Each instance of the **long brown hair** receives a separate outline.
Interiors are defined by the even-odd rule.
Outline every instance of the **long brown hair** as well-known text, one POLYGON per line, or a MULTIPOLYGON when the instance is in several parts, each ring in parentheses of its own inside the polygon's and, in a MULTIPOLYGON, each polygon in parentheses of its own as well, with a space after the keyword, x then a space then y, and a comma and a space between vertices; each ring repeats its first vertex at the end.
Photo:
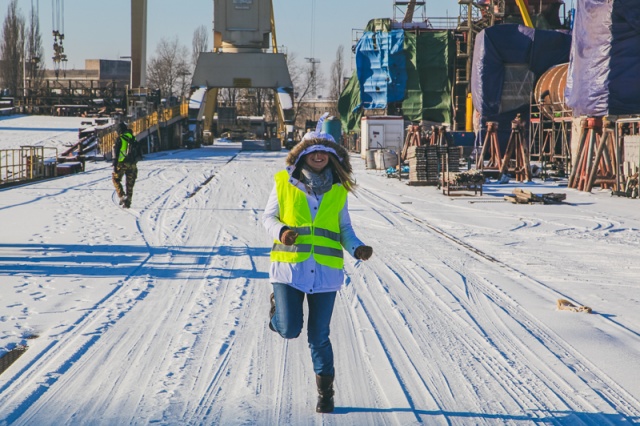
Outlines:
POLYGON ((342 163, 337 159, 335 155, 329 153, 329 161, 330 165, 340 181, 344 188, 349 192, 353 192, 356 188, 356 184, 351 174, 344 168, 342 163))

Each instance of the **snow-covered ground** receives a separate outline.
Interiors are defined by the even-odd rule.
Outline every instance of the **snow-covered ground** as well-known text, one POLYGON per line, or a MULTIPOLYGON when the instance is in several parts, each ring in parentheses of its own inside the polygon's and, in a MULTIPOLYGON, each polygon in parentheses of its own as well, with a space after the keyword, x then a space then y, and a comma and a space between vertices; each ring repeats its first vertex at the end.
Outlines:
POLYGON ((78 141, 78 132, 82 122, 92 121, 92 118, 40 116, 36 117, 32 116, 8 116, 6 117, 0 117, 0 149, 10 149, 19 148, 22 146, 42 146, 46 147, 57 148, 59 154, 78 141))
MULTIPOLYGON (((87 163, 87 172, 0 191, 0 286, 0 353, 25 344, 30 348, 0 376, 0 424, 30 425, 127 424, 198 425, 407 424, 486 425, 508 424, 611 425, 640 422, 640 200, 611 197, 608 191, 586 193, 543 182, 485 185, 484 196, 444 195, 434 187, 414 187, 365 168, 363 159, 352 157, 359 189, 349 200, 355 229, 362 241, 374 247, 374 256, 365 263, 346 257, 347 281, 338 297, 332 325, 332 340, 336 357, 336 412, 324 415, 314 413, 316 390, 305 334, 287 342, 268 329, 268 270, 270 241, 261 224, 261 214, 272 185, 272 175, 283 166, 286 152, 242 151, 237 143, 151 154, 140 163, 132 210, 118 208, 107 163, 87 163), (519 186, 537 193, 566 192, 567 202, 560 205, 514 205, 501 198, 519 186), (556 310, 556 301, 562 298, 593 309, 591 314, 556 310)), ((64 119, 25 117, 0 121, 1 143, 34 144, 49 138, 63 139, 74 124, 64 119)))

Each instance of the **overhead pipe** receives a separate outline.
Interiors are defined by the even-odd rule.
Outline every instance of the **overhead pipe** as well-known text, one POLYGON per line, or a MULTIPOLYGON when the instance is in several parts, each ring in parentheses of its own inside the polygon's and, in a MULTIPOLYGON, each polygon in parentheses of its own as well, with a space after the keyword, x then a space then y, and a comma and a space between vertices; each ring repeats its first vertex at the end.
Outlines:
POLYGON ((473 116, 474 110, 472 98, 472 94, 468 92, 466 100, 466 106, 465 127, 465 131, 470 132, 474 131, 473 130, 473 116))
POLYGON ((528 12, 527 5, 524 0, 515 0, 515 1, 519 8, 525 25, 528 27, 533 28, 533 24, 531 20, 530 16, 528 12))

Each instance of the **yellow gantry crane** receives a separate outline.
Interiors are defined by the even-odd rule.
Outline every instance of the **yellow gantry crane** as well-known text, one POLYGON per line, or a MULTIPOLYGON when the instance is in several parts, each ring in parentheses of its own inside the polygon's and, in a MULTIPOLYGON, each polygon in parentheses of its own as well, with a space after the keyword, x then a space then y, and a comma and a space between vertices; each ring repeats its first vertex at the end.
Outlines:
MULTIPOLYGON (((274 97, 277 109, 278 115, 278 126, 277 130, 278 134, 282 139, 283 141, 286 140, 286 136, 285 117, 283 108, 281 102, 280 98, 277 93, 274 97)), ((278 54, 278 48, 275 25, 275 19, 273 5, 273 0, 271 0, 271 31, 272 45, 273 53, 278 54)))
POLYGON ((206 87, 207 91, 204 115, 205 132, 203 137, 207 141, 212 140, 210 127, 215 111, 215 99, 219 88, 275 89, 274 101, 278 107, 278 137, 283 138, 287 121, 292 116, 293 98, 293 86, 284 54, 278 52, 272 0, 231 1, 225 0, 214 0, 214 47, 212 52, 200 52, 192 80, 192 87, 206 87), (269 42, 268 33, 270 33, 272 51, 268 52, 269 42))

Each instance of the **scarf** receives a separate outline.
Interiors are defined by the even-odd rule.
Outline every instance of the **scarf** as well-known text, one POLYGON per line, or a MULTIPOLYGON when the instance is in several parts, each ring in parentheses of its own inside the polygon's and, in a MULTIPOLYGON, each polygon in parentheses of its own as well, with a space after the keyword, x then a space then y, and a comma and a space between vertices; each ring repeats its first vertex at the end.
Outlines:
POLYGON ((325 169, 319 173, 314 172, 305 165, 301 170, 301 181, 312 190, 315 195, 319 196, 329 191, 333 184, 333 175, 330 167, 325 167, 325 169))

